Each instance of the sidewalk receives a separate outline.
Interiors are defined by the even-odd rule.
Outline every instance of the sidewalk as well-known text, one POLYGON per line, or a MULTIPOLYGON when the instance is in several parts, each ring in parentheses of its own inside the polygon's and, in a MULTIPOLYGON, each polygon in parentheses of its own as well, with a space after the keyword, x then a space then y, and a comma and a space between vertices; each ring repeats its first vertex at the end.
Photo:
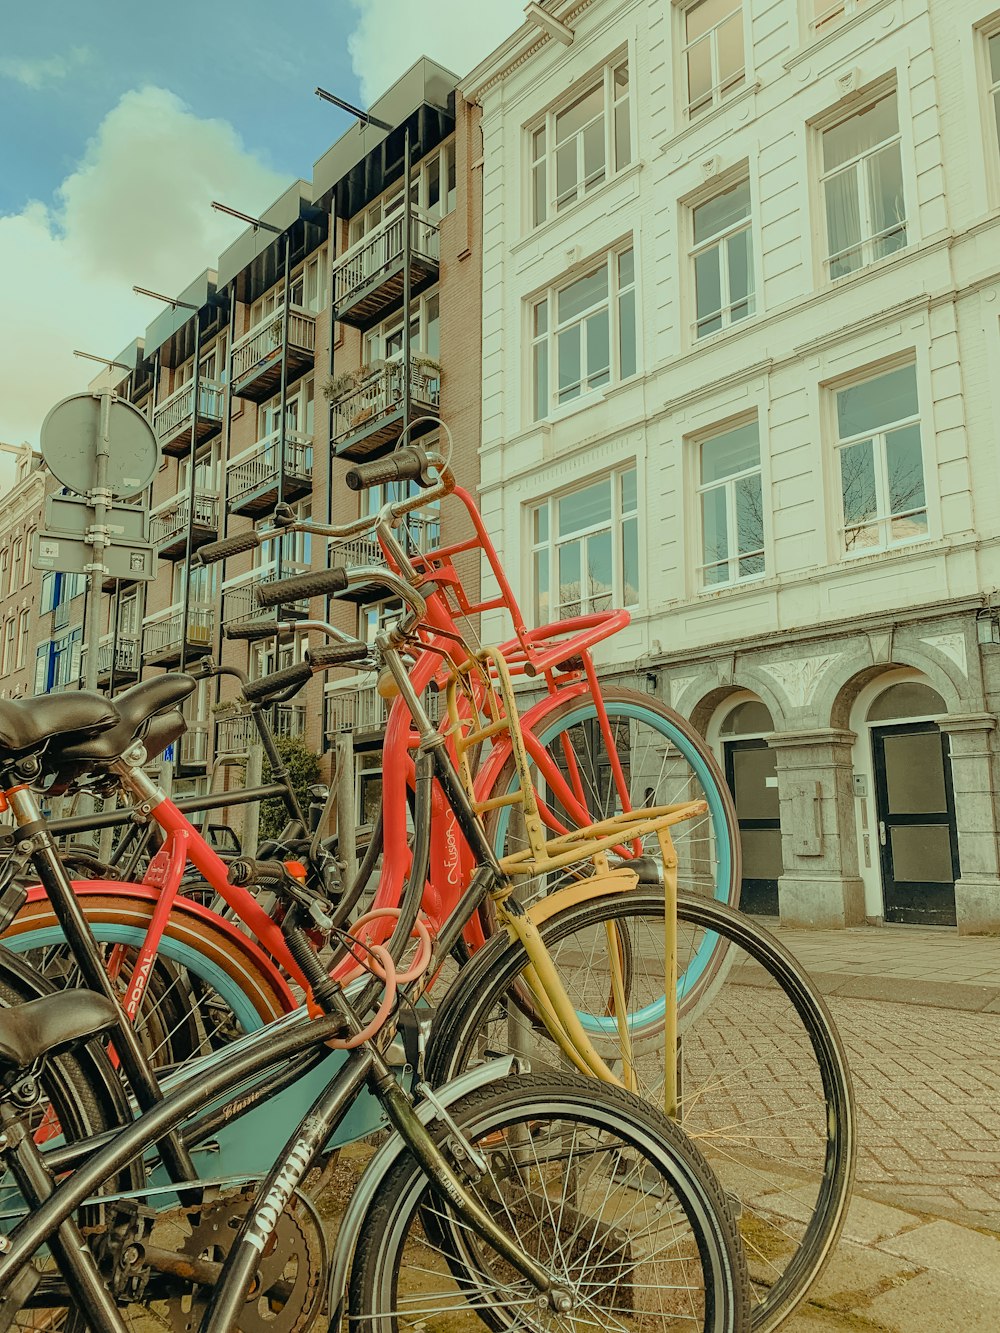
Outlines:
POLYGON ((986 1013, 1000 1013, 1000 937, 958 936, 953 930, 896 926, 872 927, 816 931, 782 928, 774 920, 765 922, 783 944, 805 965, 824 995, 874 1000, 986 1013))

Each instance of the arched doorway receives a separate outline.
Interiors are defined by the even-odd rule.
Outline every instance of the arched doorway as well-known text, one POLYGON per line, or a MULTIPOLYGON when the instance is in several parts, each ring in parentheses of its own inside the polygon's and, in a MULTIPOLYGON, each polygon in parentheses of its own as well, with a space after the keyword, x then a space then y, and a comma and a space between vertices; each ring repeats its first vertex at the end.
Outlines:
POLYGON ((775 753, 763 738, 774 729, 772 716, 764 703, 752 696, 743 696, 722 720, 719 735, 726 778, 734 799, 740 831, 743 867, 740 909, 753 914, 778 916, 778 880, 782 872, 779 796, 775 753))
POLYGON ((886 922, 927 925, 956 925, 955 883, 960 871, 949 740, 934 720, 948 712, 943 697, 923 680, 911 678, 871 684, 858 699, 868 736, 867 754, 871 767, 872 828, 866 836, 865 861, 878 874, 882 916, 886 922))

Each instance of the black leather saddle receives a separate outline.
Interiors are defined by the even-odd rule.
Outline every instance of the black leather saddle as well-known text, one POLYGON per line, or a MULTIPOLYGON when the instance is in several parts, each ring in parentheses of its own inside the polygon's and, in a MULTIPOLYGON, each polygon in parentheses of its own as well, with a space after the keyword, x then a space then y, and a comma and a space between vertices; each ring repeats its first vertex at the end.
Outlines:
POLYGON ((95 992, 82 989, 70 989, 0 1011, 0 1073, 30 1069, 42 1057, 62 1052, 111 1028, 117 1021, 117 1010, 112 1001, 95 992))
POLYGON ((87 691, 69 691, 64 693, 27 699, 0 701, 0 757, 5 753, 12 757, 18 757, 40 748, 55 737, 68 744, 84 741, 116 726, 120 719, 117 707, 103 695, 87 691))
MULTIPOLYGON (((121 756, 136 739, 142 738, 144 727, 157 715, 174 709, 195 690, 196 682, 191 676, 181 673, 166 673, 137 684, 115 696, 111 702, 119 720, 115 726, 86 738, 69 738, 66 744, 60 740, 52 747, 60 763, 94 763, 109 762, 121 756)), ((162 743, 168 745, 169 738, 162 743)))

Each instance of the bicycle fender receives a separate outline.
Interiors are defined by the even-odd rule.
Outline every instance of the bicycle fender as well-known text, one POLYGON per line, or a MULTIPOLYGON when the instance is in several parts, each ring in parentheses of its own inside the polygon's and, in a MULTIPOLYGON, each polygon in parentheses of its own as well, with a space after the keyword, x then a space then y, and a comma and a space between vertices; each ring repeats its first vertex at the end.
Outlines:
MULTIPOLYGON (((340 1224, 330 1269, 327 1306, 331 1328, 339 1328, 355 1248, 368 1210, 380 1191, 384 1179, 395 1164, 408 1150, 399 1135, 393 1135, 373 1156, 352 1193, 340 1224)), ((470 1092, 486 1084, 502 1080, 514 1072, 528 1072, 527 1061, 516 1056, 507 1056, 482 1064, 464 1072, 457 1078, 433 1090, 435 1098, 443 1107, 450 1106, 470 1092)), ((429 1125, 436 1117, 436 1107, 425 1100, 417 1105, 416 1112, 422 1122, 429 1125)))
POLYGON ((566 908, 599 898, 636 890, 639 876, 624 866, 611 872, 577 881, 537 900, 526 909, 528 916, 535 926, 539 926, 566 908))
MULTIPOLYGON (((256 942, 232 923, 201 904, 178 894, 170 912, 194 917, 206 922, 225 937, 246 956, 250 958, 268 978, 290 1013, 298 1007, 298 1003, 277 964, 256 942)), ((159 895, 158 889, 152 886, 122 881, 83 880, 72 882, 75 895, 82 898, 94 895, 102 895, 155 902, 159 895)), ((47 895, 43 885, 34 885, 29 889, 23 909, 42 901, 47 901, 47 895)), ((9 926, 7 933, 12 933, 9 926)))

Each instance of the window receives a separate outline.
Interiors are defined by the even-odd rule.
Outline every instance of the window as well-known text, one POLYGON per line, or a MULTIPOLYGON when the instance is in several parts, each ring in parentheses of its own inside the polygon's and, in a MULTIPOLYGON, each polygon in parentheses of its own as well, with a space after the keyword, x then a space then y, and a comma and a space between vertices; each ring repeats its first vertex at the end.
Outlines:
MULTIPOLYGON (((436 291, 419 298, 414 304, 410 318, 410 346, 411 356, 425 356, 437 362, 440 351, 439 320, 439 296, 436 291)), ((385 360, 399 359, 402 355, 403 333, 403 318, 401 312, 366 334, 364 346, 364 363, 369 365, 385 360)))
POLYGON ((632 248, 622 252, 612 252, 595 270, 546 295, 531 305, 533 415, 536 421, 583 394, 636 373, 636 326, 634 253, 632 248))
POLYGON ((0 675, 5 675, 13 669, 15 658, 15 639, 17 623, 13 616, 5 622, 2 649, 0 653, 0 675))
POLYGON ((841 20, 851 17, 864 7, 865 0, 812 0, 813 17, 810 23, 814 33, 821 34, 836 26, 841 20))
POLYGON ((377 633, 394 625, 401 619, 403 612, 403 603, 398 599, 390 599, 365 605, 360 609, 359 624, 359 638, 369 644, 374 644, 377 633))
POLYGON ((577 201, 631 162, 630 91, 628 61, 607 68, 582 92, 577 92, 571 101, 548 112, 543 121, 529 130, 529 147, 532 211, 532 225, 537 226, 551 216, 577 201))
MULTIPOLYGON (((292 273, 289 284, 290 306, 313 312, 322 310, 326 302, 326 267, 324 251, 320 250, 292 273)), ((284 300, 284 282, 280 281, 252 306, 250 326, 255 327, 269 316, 282 308, 284 300)))
POLYGON ((638 533, 636 468, 631 467, 564 495, 551 498, 529 510, 531 536, 533 604, 536 624, 607 609, 615 604, 630 606, 638 604, 638 533))
MULTIPOLYGON (((404 516, 402 521, 410 548, 423 553, 440 546, 440 504, 437 500, 431 505, 426 504, 404 516)), ((362 514, 375 517, 385 504, 409 498, 421 493, 422 489, 416 482, 391 482, 368 488, 362 492, 362 514)), ((435 436, 421 438, 421 448, 432 449, 437 448, 437 440, 435 436)))
POLYGON ((17 665, 19 669, 26 667, 28 647, 30 619, 30 610, 26 609, 20 613, 17 665))
POLYGON ((745 83, 745 69, 742 0, 698 0, 683 11, 684 43, 688 112, 692 119, 718 104, 745 83))
POLYGON ((20 575, 22 585, 29 583, 32 576, 32 563, 37 529, 32 525, 26 530, 24 553, 24 565, 20 575))
POLYGON ((906 219, 896 90, 822 132, 823 187, 827 224, 829 277, 842 277, 899 249, 906 245, 906 219))
POLYGON ((756 419, 702 440, 699 444, 699 484, 702 548, 702 587, 710 587, 732 583, 763 574, 765 569, 763 503, 758 426, 756 419))
POLYGON ((989 67, 989 94, 992 105, 994 121, 997 128, 997 145, 1000 149, 1000 31, 989 36, 987 40, 989 67))
POLYGON ((378 750, 357 752, 356 757, 356 807, 362 827, 373 827, 380 814, 382 801, 382 752, 378 750))
POLYGON ((755 310, 750 182, 745 180, 730 187, 691 209, 693 237, 692 259, 694 272, 696 318, 695 335, 700 338, 746 318, 755 310))
MULTIPOLYGON (((411 206, 427 215, 432 221, 452 211, 456 204, 456 160, 454 139, 450 139, 446 144, 426 156, 412 168, 410 191, 411 206)), ((398 213, 403 207, 403 188, 401 180, 384 195, 352 218, 349 225, 348 247, 352 247, 398 213)))
POLYGON ((9 575, 8 595, 13 595, 21 585, 23 570, 23 555, 24 545, 22 537, 17 537, 13 544, 9 575))
POLYGON ((839 465, 843 506, 845 552, 853 555, 926 537, 928 528, 915 366, 910 364, 847 387, 836 392, 839 465))

